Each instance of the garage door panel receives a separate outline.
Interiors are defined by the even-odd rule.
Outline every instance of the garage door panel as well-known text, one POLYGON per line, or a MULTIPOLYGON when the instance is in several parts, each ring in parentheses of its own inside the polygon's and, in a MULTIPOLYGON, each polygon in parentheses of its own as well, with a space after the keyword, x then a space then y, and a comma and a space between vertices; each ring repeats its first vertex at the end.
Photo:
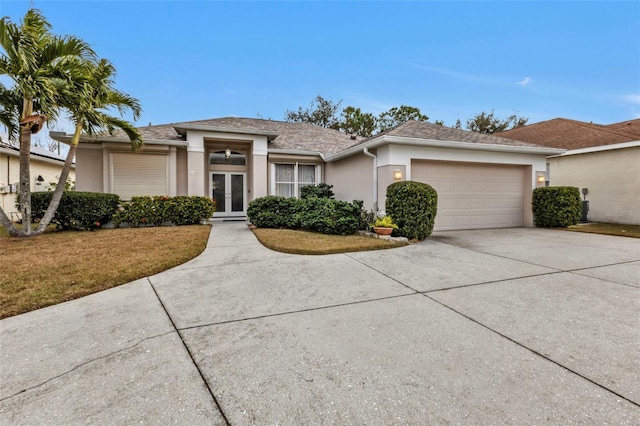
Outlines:
POLYGON ((467 229, 523 226, 524 167, 491 164, 432 162, 416 159, 412 164, 412 180, 427 183, 434 187, 438 193, 438 211, 434 230, 467 229))

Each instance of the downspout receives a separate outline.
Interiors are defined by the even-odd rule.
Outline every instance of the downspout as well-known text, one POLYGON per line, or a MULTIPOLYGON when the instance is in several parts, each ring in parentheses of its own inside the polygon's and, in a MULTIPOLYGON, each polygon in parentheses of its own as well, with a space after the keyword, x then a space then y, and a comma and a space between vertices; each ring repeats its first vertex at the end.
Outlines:
POLYGON ((373 206, 373 211, 376 212, 378 211, 378 185, 377 162, 377 156, 369 152, 367 147, 363 148, 363 153, 368 156, 373 158, 373 200, 372 198, 373 206))

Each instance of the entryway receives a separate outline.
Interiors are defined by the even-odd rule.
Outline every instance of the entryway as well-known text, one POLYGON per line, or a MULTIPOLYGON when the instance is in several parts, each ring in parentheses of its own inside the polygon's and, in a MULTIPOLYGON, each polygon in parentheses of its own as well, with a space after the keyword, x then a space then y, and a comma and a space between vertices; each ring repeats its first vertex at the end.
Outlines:
POLYGON ((210 181, 211 195, 216 203, 216 211, 213 217, 238 217, 246 215, 246 173, 236 172, 210 172, 210 181))

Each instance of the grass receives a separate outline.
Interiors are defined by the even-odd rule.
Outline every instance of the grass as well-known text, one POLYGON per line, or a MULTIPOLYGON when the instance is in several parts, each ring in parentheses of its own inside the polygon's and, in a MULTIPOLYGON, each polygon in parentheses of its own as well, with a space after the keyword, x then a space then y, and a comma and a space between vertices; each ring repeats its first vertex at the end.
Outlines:
POLYGON ((639 238, 640 238, 640 225, 628 225, 608 223, 587 223, 585 224, 580 224, 571 226, 567 229, 571 231, 601 234, 639 238))
POLYGON ((265 246, 273 250, 281 252, 297 254, 318 255, 393 248, 405 245, 404 243, 397 243, 385 240, 357 235, 351 235, 343 236, 322 234, 295 230, 281 229, 273 229, 255 228, 253 231, 258 240, 265 246))
POLYGON ((205 249, 210 230, 210 226, 195 225, 191 226, 113 229, 90 232, 48 232, 40 236, 28 238, 10 238, 4 229, 0 227, 0 250, 2 261, 0 272, 0 318, 4 318, 77 298, 158 273, 181 264, 195 257, 205 249))

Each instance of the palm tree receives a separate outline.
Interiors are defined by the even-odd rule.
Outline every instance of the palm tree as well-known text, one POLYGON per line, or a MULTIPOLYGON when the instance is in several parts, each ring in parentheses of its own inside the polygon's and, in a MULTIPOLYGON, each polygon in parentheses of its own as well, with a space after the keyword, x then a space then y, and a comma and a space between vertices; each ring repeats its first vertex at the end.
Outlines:
POLYGON ((74 72, 73 67, 78 65, 78 59, 89 60, 95 57, 93 50, 81 39, 71 36, 55 36, 50 33, 51 26, 38 10, 30 9, 25 15, 20 25, 14 23, 7 17, 0 19, 0 46, 3 50, 0 54, 0 75, 7 75, 13 82, 13 87, 8 89, 4 85, 0 91, 0 101, 2 122, 11 121, 11 125, 6 126, 10 133, 19 129, 20 155, 20 211, 23 223, 22 231, 13 224, 2 209, 0 209, 0 222, 12 236, 28 236, 32 234, 31 219, 30 172, 29 166, 32 134, 40 130, 47 119, 56 120, 59 109, 60 93, 69 84, 74 72))
POLYGON ((128 110, 132 113, 134 120, 139 118, 141 111, 141 107, 138 100, 114 88, 115 69, 111 63, 105 59, 100 59, 97 64, 92 61, 83 61, 73 68, 79 71, 74 79, 74 83, 65 90, 61 97, 61 103, 64 108, 69 111, 69 117, 75 125, 75 131, 70 143, 69 151, 50 204, 35 232, 37 234, 43 233, 53 217, 61 199, 65 185, 82 133, 92 136, 99 136, 105 134, 113 134, 118 129, 123 131, 130 140, 133 151, 137 151, 144 145, 140 132, 132 124, 125 120, 109 114, 109 110, 116 109, 122 117, 128 110))

